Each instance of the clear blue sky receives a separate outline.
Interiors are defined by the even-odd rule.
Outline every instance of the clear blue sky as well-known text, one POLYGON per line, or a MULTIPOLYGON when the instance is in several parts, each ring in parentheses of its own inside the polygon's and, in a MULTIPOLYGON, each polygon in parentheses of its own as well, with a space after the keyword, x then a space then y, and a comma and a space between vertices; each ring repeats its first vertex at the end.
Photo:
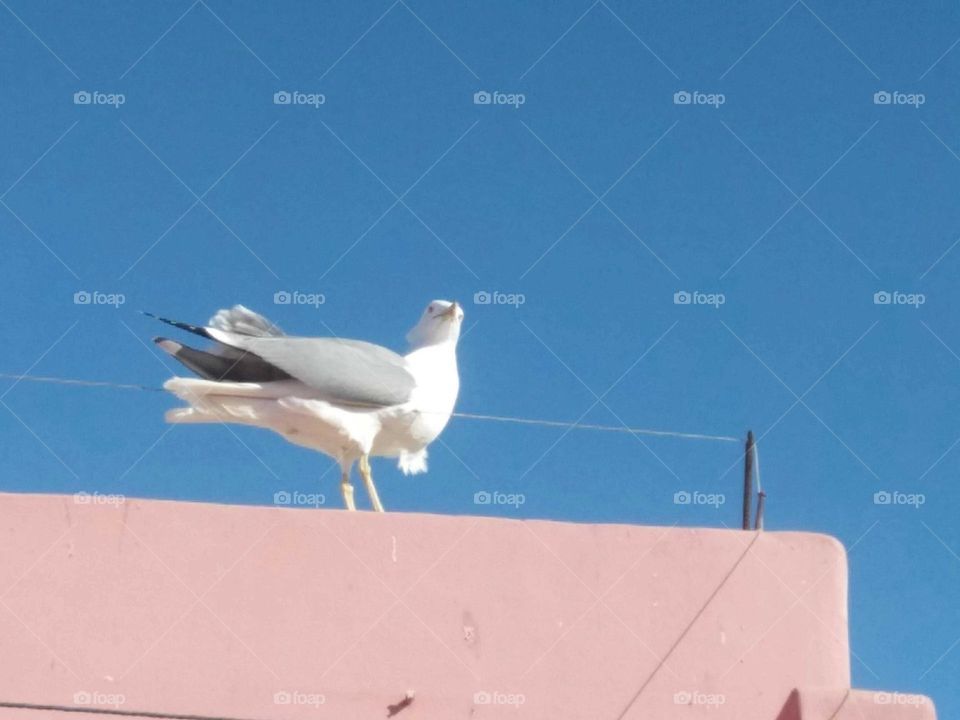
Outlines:
MULTIPOLYGON (((941 3, 746 2, 733 13, 718 3, 531 2, 225 3, 60 3, 5 0, 0 11, 2 309, 0 370, 159 385, 172 371, 148 340, 161 330, 139 308, 197 322, 238 301, 273 317, 288 333, 354 336, 402 349, 404 333, 432 297, 459 299, 466 308, 459 410, 741 436, 751 427, 759 437, 770 528, 830 532, 849 547, 854 684, 934 695, 944 718, 960 714, 959 446, 960 330, 955 322, 960 255, 959 10, 941 3), (476 305, 481 290, 524 294, 523 306, 476 305), (723 294, 722 307, 674 304, 678 291, 723 294), (280 291, 324 294, 323 306, 274 304, 280 291), (123 294, 122 306, 73 303, 80 291, 123 294), (924 495, 923 506, 874 504, 881 491, 924 495), (324 104, 273 104, 278 91, 324 94, 324 104), (523 105, 473 103, 477 91, 523 94, 523 105), (874 304, 880 291, 922 294, 923 304, 874 304), (723 104, 674 104, 680 91, 722 95, 723 104), (81 91, 102 93, 86 105, 73 102, 81 91), (879 91, 903 93, 876 105, 879 91)), ((720 526, 737 524, 741 471, 738 445, 454 421, 432 449, 429 475, 403 478, 390 461, 374 462, 388 509, 610 522, 720 526), (723 507, 676 505, 673 494, 682 490, 726 494, 723 507), (480 490, 524 493, 522 508, 474 505, 480 490)), ((278 488, 322 493, 339 505, 333 463, 260 430, 165 426, 161 415, 175 402, 161 394, 4 383, 0 413, 2 484, 8 490, 93 493, 269 505, 278 488)))

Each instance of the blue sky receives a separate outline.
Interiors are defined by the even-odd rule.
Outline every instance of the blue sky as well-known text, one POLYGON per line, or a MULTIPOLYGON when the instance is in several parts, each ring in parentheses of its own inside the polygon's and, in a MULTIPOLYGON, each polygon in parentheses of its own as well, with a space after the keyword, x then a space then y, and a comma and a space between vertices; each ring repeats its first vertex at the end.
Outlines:
MULTIPOLYGON (((960 713, 960 615, 959 447, 960 333, 953 314, 960 257, 958 93, 960 10, 937 3, 746 2, 733 13, 716 3, 533 2, 529 3, 253 3, 197 2, 68 4, 6 0, 0 14, 3 158, 0 169, 2 371, 159 385, 173 369, 148 340, 160 330, 139 308, 195 322, 236 301, 263 312, 290 333, 358 337, 402 349, 404 334, 431 298, 454 298, 465 304, 467 333, 460 347, 461 411, 739 436, 758 434, 769 528, 830 532, 849 548, 854 685, 931 694, 944 718, 960 713), (278 291, 323 295, 323 304, 275 304, 278 291), (473 302, 483 291, 523 295, 521 306, 473 302), (120 305, 74 303, 76 292, 121 295, 120 305), (288 105, 273 102, 282 91, 303 93, 288 105), (500 93, 490 105, 473 102, 482 91, 500 93), (900 493, 890 505, 874 502, 881 492, 900 493)), ((373 464, 388 509, 666 525, 737 525, 741 468, 739 445, 498 424, 454 419, 432 451, 430 474, 407 479, 387 460, 373 464), (482 490, 524 494, 522 507, 475 505, 474 494, 482 490), (725 494, 723 506, 676 505, 678 491, 725 494)), ((175 403, 160 393, 3 383, 0 458, 5 489, 44 492, 93 492, 267 505, 279 489, 322 492, 339 505, 332 462, 256 429, 164 426, 162 414, 175 403)))

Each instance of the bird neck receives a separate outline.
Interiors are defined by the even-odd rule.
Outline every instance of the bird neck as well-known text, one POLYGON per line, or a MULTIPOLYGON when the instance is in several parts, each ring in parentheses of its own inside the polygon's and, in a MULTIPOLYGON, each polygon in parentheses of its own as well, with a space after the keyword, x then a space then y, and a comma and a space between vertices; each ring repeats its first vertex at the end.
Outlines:
POLYGON ((412 347, 405 357, 408 361, 419 362, 425 360, 435 362, 442 358, 453 358, 455 361, 456 353, 456 343, 448 340, 440 340, 442 341, 412 347))

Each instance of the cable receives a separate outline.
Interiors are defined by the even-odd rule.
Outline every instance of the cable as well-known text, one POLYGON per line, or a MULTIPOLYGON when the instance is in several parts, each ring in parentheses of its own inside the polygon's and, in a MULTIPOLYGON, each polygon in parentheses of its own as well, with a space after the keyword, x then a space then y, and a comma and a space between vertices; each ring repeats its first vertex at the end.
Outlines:
POLYGON ((106 381, 94 381, 46 376, 19 375, 4 373, 0 373, 0 378, 17 380, 17 382, 24 381, 92 387, 108 387, 122 389, 127 389, 157 392, 164 392, 163 388, 134 384, 115 383, 106 381))
POLYGON ((702 434, 634 428, 624 426, 612 426, 584 423, 574 423, 537 419, 520 418, 455 412, 452 416, 461 418, 542 426, 617 432, 689 439, 711 440, 729 442, 739 442, 739 438, 702 434))
MULTIPOLYGON (((671 437, 683 439, 729 442, 740 442, 735 437, 628 427, 539 419, 459 412, 453 412, 452 416, 464 419, 538 426, 613 432, 662 437, 671 437)), ((106 381, 94 381, 79 379, 21 374, 0 373, 0 378, 21 381, 89 387, 102 387, 153 392, 164 392, 163 388, 129 383, 117 383, 106 381)))
POLYGON ((136 718, 154 718, 162 720, 244 720, 240 718, 159 712, 149 711, 135 711, 76 705, 71 706, 39 704, 16 702, 0 702, 0 708, 20 709, 31 711, 41 711, 127 717, 136 718))

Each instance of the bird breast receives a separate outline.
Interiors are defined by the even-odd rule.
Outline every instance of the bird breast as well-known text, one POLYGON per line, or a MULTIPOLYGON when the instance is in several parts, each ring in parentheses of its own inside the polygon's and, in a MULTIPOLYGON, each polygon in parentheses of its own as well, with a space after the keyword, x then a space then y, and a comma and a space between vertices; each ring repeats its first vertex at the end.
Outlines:
POLYGON ((459 390, 459 383, 454 346, 445 344, 418 349, 406 357, 408 369, 414 377, 416 385, 405 408, 414 416, 409 427, 410 435, 424 445, 433 441, 445 427, 453 410, 459 390))

